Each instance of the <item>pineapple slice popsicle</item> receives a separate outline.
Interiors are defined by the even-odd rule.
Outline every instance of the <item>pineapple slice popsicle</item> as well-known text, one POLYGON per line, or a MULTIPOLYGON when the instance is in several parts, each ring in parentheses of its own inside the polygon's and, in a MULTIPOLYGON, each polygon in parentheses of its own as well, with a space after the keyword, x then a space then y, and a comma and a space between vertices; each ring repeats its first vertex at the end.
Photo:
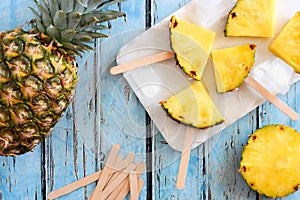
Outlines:
POLYGON ((226 27, 224 33, 225 36, 235 36, 256 37, 274 37, 275 29, 275 14, 276 0, 238 0, 232 10, 229 12, 226 27))
POLYGON ((170 117, 179 122, 188 125, 198 128, 203 129, 216 125, 220 124, 224 122, 224 118, 214 103, 212 99, 201 82, 202 81, 196 81, 178 93, 173 95, 169 99, 165 101, 161 101, 160 103, 170 116, 170 117))
POLYGON ((224 48, 213 50, 211 54, 213 62, 215 76, 217 88, 218 93, 225 93, 236 89, 243 83, 245 79, 248 75, 254 64, 255 60, 256 44, 244 44, 246 45, 241 45, 224 48))
POLYGON ((270 51, 274 53, 277 57, 281 58, 284 61, 294 69, 296 73, 300 73, 300 11, 299 11, 294 14, 294 15, 285 26, 274 40, 269 47, 270 51))
POLYGON ((187 75, 192 78, 196 80, 200 80, 207 63, 210 53, 216 37, 216 33, 200 26, 196 24, 177 18, 174 14, 171 18, 169 27, 170 33, 171 46, 175 54, 175 57, 178 64, 187 75))

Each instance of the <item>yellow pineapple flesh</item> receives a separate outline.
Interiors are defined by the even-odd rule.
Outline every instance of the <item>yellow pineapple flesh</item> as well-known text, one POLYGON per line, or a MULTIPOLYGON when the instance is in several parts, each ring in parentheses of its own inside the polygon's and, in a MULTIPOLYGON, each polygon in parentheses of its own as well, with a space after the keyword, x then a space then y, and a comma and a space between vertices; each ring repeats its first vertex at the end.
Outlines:
POLYGON ((261 37, 274 37, 275 25, 275 8, 276 0, 238 0, 235 6, 230 12, 228 16, 226 27, 224 32, 226 36, 238 36, 261 37))
POLYGON ((173 49, 176 56, 177 61, 182 70, 192 78, 199 80, 201 79, 204 70, 211 51, 216 35, 215 33, 200 26, 178 18, 176 16, 172 16, 170 23, 170 36, 172 49, 173 49))
POLYGON ((224 93, 230 91, 232 91, 240 86, 248 75, 253 66, 255 59, 256 44, 246 44, 242 45, 213 50, 211 54, 213 62, 216 82, 218 93, 224 93))
POLYGON ((300 133, 288 126, 279 124, 275 125, 268 125, 258 130, 249 137, 248 143, 244 148, 240 165, 239 171, 250 187, 259 193, 273 198, 286 196, 294 192, 300 188, 300 133))
POLYGON ((292 19, 288 22, 275 39, 271 44, 269 48, 273 53, 284 61, 292 67, 295 71, 295 72, 300 73, 300 12, 296 12, 292 19))
POLYGON ((172 118, 177 121, 181 123, 189 125, 202 129, 210 127, 224 122, 224 118, 216 106, 206 90, 200 81, 196 81, 177 94, 171 96, 168 100, 160 102, 163 107, 172 118))

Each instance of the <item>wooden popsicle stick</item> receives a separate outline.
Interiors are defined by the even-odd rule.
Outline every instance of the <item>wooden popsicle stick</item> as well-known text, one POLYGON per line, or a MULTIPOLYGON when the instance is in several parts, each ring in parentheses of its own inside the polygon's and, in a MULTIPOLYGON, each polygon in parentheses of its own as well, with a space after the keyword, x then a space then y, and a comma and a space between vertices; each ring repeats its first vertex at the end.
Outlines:
MULTIPOLYGON (((138 179, 138 197, 139 197, 141 192, 144 185, 144 183, 143 179, 138 179)), ((131 194, 129 200, 134 200, 131 198, 131 194)))
POLYGON ((49 193, 47 197, 50 200, 58 198, 74 191, 91 183, 94 182, 99 179, 100 174, 101 176, 102 171, 97 171, 99 172, 94 173, 83 178, 78 180, 78 181, 71 183, 63 187, 49 193))
MULTIPOLYGON (((117 157, 114 164, 115 171, 121 171, 125 169, 134 159, 135 155, 135 154, 131 152, 130 153, 129 152, 124 160, 123 160, 121 156, 117 156, 117 157)), ((108 179, 108 181, 106 185, 108 185, 112 180, 114 175, 118 174, 116 173, 112 174, 111 173, 108 179)), ((89 198, 89 200, 90 200, 94 193, 94 191, 93 191, 89 198)), ((99 179, 99 177, 96 178, 99 179)))
MULTIPOLYGON (((173 52, 169 51, 164 52, 160 53, 150 56, 146 57, 127 63, 116 66, 111 68, 111 72, 112 74, 116 74, 129 71, 133 69, 158 62, 172 58, 175 56, 173 52)), ((271 93, 260 84, 252 78, 248 76, 245 80, 245 82, 258 92, 265 98, 272 103, 283 112, 293 120, 298 120, 298 114, 288 106, 284 103, 275 95, 271 93)))
POLYGON ((116 160, 115 166, 117 166, 116 170, 121 171, 125 169, 134 159, 135 155, 135 154, 131 152, 129 153, 128 153, 124 160, 123 160, 120 162, 118 164, 116 160))
MULTIPOLYGON (((50 200, 58 198, 74 191, 89 184, 98 180, 102 173, 102 170, 99 171, 76 181, 58 189, 49 193, 46 197, 50 200)), ((121 156, 117 156, 116 160, 114 165, 115 165, 117 170, 122 170, 126 168, 133 160, 135 156, 135 154, 131 152, 126 156, 126 157, 123 161, 121 156)))
MULTIPOLYGON (((120 191, 118 191, 117 195, 115 190, 111 195, 112 195, 115 197, 109 200, 124 200, 124 199, 129 192, 130 191, 129 178, 128 178, 124 180, 125 182, 121 184, 123 185, 121 186, 123 186, 120 191)), ((144 171, 145 171, 146 167, 145 163, 139 163, 136 168, 135 170, 139 179, 140 175, 141 176, 144 171)))
MULTIPOLYGON (((116 200, 118 195, 122 193, 122 190, 125 190, 123 189, 127 187, 129 188, 129 177, 128 177, 122 181, 114 190, 107 198, 106 200, 116 200)), ((125 196, 126 196, 128 192, 127 192, 125 196)), ((127 190, 129 191, 129 189, 127 190)))
POLYGON ((124 200, 128 193, 129 193, 130 189, 129 176, 126 180, 125 184, 124 185, 122 189, 121 187, 121 190, 116 196, 114 200, 124 200))
POLYGON ((254 89, 260 94, 267 100, 277 107, 280 110, 293 120, 298 120, 299 117, 297 113, 286 104, 282 101, 275 95, 271 93, 266 89, 259 83, 254 79, 252 77, 248 76, 245 80, 246 83, 254 89))
MULTIPOLYGON (((106 200, 113 200, 120 199, 124 199, 126 195, 127 195, 130 190, 129 181, 129 177, 128 177, 122 181, 114 190, 109 196, 106 200)), ((145 163, 138 163, 137 162, 135 171, 136 173, 138 178, 140 177, 146 168, 146 167, 145 163)))
POLYGON ((136 168, 136 165, 132 163, 122 172, 118 172, 117 171, 118 175, 116 175, 109 185, 106 186, 104 190, 100 193, 96 193, 92 196, 94 197, 95 195, 95 199, 99 200, 101 196, 101 199, 106 199, 111 193, 122 181, 128 177, 130 172, 136 168))
POLYGON ((128 186, 129 188, 129 181, 128 179, 130 178, 127 178, 121 182, 114 190, 107 198, 106 200, 116 200, 118 195, 122 192, 122 190, 128 186))
MULTIPOLYGON (((106 185, 109 185, 111 182, 119 173, 116 172, 121 172, 126 169, 133 160, 135 156, 135 154, 131 152, 129 153, 128 153, 125 159, 120 161, 119 162, 119 158, 114 162, 116 162, 115 165, 116 173, 112 174, 110 178, 109 179, 109 180, 106 185)), ((122 158, 121 156, 118 157, 122 158)))
POLYGON ((184 143, 184 147, 183 149, 181 158, 180 163, 177 179, 176 185, 177 189, 181 190, 183 189, 185 185, 185 181, 187 172, 190 155, 190 150, 191 152, 192 144, 194 139, 195 131, 193 127, 187 126, 186 129, 186 133, 184 143))
POLYGON ((134 172, 130 172, 129 177, 130 192, 132 200, 138 200, 138 180, 136 172, 132 171, 134 172))
POLYGON ((105 165, 102 171, 102 173, 100 177, 99 175, 99 180, 96 186, 96 187, 92 193, 89 198, 89 200, 96 200, 103 199, 102 196, 102 192, 108 181, 110 177, 110 176, 114 171, 114 164, 117 157, 120 149, 120 145, 119 144, 115 144, 112 148, 110 154, 109 154, 105 165))
POLYGON ((105 166, 109 167, 110 168, 114 168, 114 164, 116 159, 117 159, 119 150, 120 150, 120 145, 118 144, 114 144, 112 147, 111 151, 108 156, 105 166))
MULTIPOLYGON (((116 164, 121 163, 121 165, 125 165, 126 164, 125 160, 123 163, 123 159, 122 156, 117 156, 115 160, 114 166, 116 166, 116 164)), ((120 167, 119 165, 118 167, 120 167)), ((116 170, 118 170, 117 168, 116 170)))
POLYGON ((121 73, 123 73, 140 67, 143 66, 166 60, 172 58, 174 58, 174 53, 170 51, 165 51, 154 55, 139 59, 127 63, 112 67, 110 70, 110 73, 114 75, 121 73))

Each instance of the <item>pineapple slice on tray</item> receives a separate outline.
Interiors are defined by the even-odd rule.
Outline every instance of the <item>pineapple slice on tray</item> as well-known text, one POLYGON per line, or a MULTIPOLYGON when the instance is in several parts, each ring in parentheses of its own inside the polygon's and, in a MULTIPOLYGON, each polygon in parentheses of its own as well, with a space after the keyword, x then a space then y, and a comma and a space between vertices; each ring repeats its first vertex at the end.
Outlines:
POLYGON ((44 139, 49 135, 51 131, 73 99, 75 87, 77 80, 77 71, 76 56, 93 49, 87 43, 96 38, 106 37, 106 35, 95 31, 109 28, 101 23, 126 15, 122 12, 102 9, 108 6, 124 0, 92 1, 86 1, 84 4, 77 0, 56 0, 54 1, 34 1, 36 5, 37 10, 30 8, 35 16, 35 19, 31 20, 32 30, 26 31, 19 27, 14 30, 0 33, 0 155, 9 155, 14 156, 31 151, 44 139))
POLYGON ((212 48, 214 41, 215 41, 216 33, 197 25, 181 19, 179 19, 175 16, 172 16, 170 22, 170 34, 171 46, 175 54, 177 62, 184 72, 196 80, 200 80, 202 76, 204 70, 212 48))
POLYGON ((295 72, 300 73, 300 12, 296 12, 295 14, 285 26, 269 47, 270 51, 274 52, 273 53, 284 61, 292 67, 295 71, 295 72))
POLYGON ((229 11, 226 27, 224 32, 225 36, 238 36, 261 37, 274 37, 275 25, 275 8, 276 0, 238 0, 236 4, 230 12, 229 11))
POLYGON ((276 125, 268 125, 258 130, 249 137, 248 142, 243 151, 239 171, 250 187, 259 193, 273 198, 286 196, 296 191, 300 188, 300 133, 288 126, 278 124, 276 125))
POLYGON ((253 66, 255 60, 256 44, 246 44, 242 45, 230 47, 214 50, 211 53, 212 58, 213 62, 216 82, 218 93, 225 93, 229 91, 233 91, 240 86, 248 75, 253 66))
POLYGON ((192 126, 197 128, 204 129, 216 125, 220 124, 224 122, 224 118, 216 106, 203 85, 200 81, 196 81, 178 93, 172 96, 166 101, 161 101, 160 103, 170 116, 175 120, 181 123, 192 126))

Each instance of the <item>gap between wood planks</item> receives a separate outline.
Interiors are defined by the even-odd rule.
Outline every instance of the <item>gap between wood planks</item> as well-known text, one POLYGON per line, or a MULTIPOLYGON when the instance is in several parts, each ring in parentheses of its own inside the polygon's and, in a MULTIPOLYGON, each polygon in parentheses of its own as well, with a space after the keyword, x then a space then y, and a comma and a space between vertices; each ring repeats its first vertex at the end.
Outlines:
MULTIPOLYGON (((152 175, 153 167, 152 169, 153 161, 153 150, 152 146, 154 141, 153 142, 152 134, 153 130, 153 126, 149 124, 153 124, 153 123, 150 117, 147 112, 145 112, 146 118, 146 144, 146 164, 147 168, 146 173, 146 181, 147 199, 152 199, 152 195, 153 189, 152 191, 153 179, 153 173, 152 175)), ((145 0, 145 28, 147 29, 151 27, 152 25, 152 18, 151 14, 152 12, 152 8, 151 6, 152 0, 145 0)))

